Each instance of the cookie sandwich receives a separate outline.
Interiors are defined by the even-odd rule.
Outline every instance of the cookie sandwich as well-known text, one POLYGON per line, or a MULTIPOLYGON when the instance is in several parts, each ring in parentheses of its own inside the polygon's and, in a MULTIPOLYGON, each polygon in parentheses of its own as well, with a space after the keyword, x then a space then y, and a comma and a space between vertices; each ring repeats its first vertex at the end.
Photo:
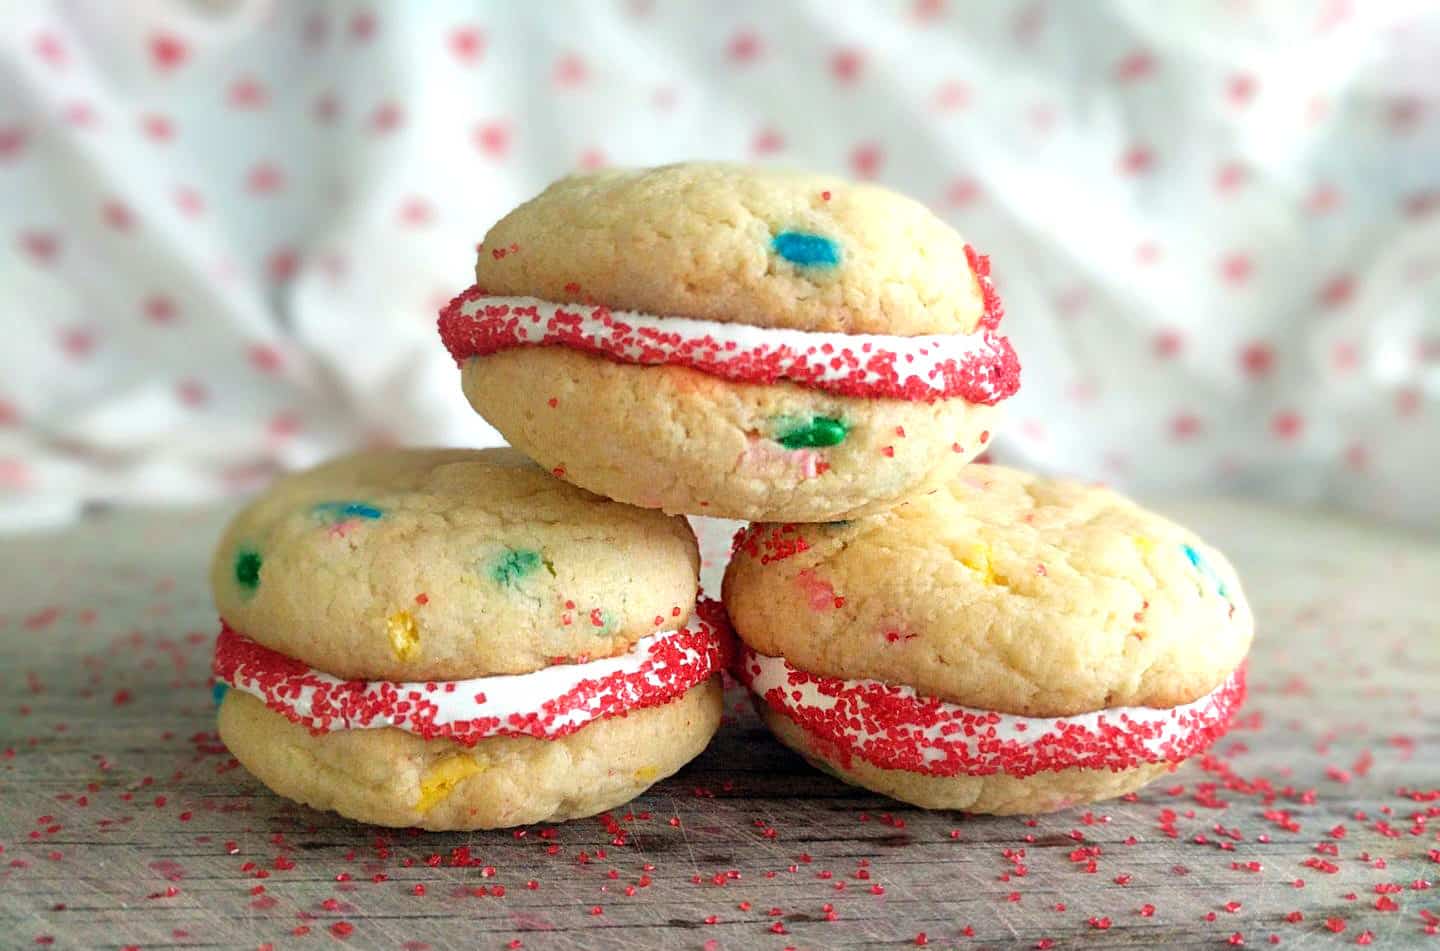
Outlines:
POLYGON ((728 634, 696 613, 698 552, 686 520, 615 503, 561 482, 511 449, 386 451, 357 454, 281 480, 231 522, 215 555, 211 579, 223 625, 214 660, 220 738, 248 770, 279 795, 376 825, 446 830, 494 828, 592 815, 627 801, 700 754, 718 727, 721 711, 720 677, 728 634))
POLYGON ((475 285, 452 300, 439 317, 440 336, 458 365, 468 401, 512 444, 562 479, 619 501, 664 511, 757 520, 824 521, 871 512, 948 478, 986 447, 998 425, 997 405, 1019 389, 1019 367, 1014 351, 997 329, 1004 310, 990 280, 988 261, 922 205, 884 188, 822 176, 722 164, 701 163, 583 174, 561 180, 496 223, 480 245, 475 285))
POLYGON ((1044 812, 1130 793, 1205 748, 1226 731, 1245 694, 1245 659, 1253 634, 1253 618, 1232 565, 1194 534, 1108 490, 975 464, 941 487, 870 518, 825 525, 757 524, 739 532, 724 584, 724 603, 742 645, 734 667, 775 736, 818 766, 849 782, 920 806, 999 814, 1044 812))

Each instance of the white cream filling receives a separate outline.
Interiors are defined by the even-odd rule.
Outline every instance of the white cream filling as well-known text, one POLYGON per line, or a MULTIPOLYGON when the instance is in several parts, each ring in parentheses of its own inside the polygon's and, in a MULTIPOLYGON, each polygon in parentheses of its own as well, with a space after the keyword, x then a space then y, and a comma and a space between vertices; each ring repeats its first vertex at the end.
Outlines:
MULTIPOLYGON (((1213 719, 1212 710, 1220 694, 1230 686, 1233 674, 1207 695, 1184 705, 1168 708, 1125 706, 1062 717, 1044 718, 998 713, 923 697, 909 686, 888 685, 872 679, 826 678, 841 683, 845 692, 862 688, 883 688, 896 697, 937 704, 943 713, 940 722, 909 727, 912 734, 945 744, 965 744, 965 734, 943 732, 963 716, 999 718, 988 728, 996 739, 1028 746, 1065 728, 1079 727, 1097 733, 1105 726, 1117 727, 1146 725, 1158 727, 1154 735, 1139 740, 1148 752, 1160 754, 1191 731, 1196 718, 1213 719)), ((831 711, 840 704, 842 699, 822 693, 815 682, 790 683, 789 673, 796 670, 783 658, 760 654, 746 648, 743 663, 761 669, 750 677, 750 690, 761 696, 775 689, 781 692, 784 706, 831 711)), ((846 723, 843 731, 850 738, 862 741, 884 737, 879 733, 846 723)), ((945 758, 933 744, 922 751, 928 762, 945 758)))
POLYGON ((976 357, 999 357, 1002 352, 993 331, 981 329, 971 333, 916 336, 902 336, 811 331, 613 310, 585 304, 561 304, 529 296, 485 296, 463 302, 459 312, 470 318, 485 307, 536 308, 538 319, 520 319, 516 328, 524 344, 544 344, 549 320, 558 309, 581 317, 581 334, 600 348, 636 362, 652 349, 678 350, 685 344, 702 344, 720 359, 747 351, 785 352, 794 355, 790 362, 821 369, 815 383, 852 379, 857 367, 843 361, 834 367, 829 358, 846 351, 854 355, 862 365, 875 353, 895 353, 894 368, 902 380, 911 377, 937 389, 944 380, 940 368, 953 361, 957 365, 976 357), (632 331, 650 331, 660 336, 630 334, 635 341, 616 345, 610 328, 617 322, 628 326, 632 331))
MULTIPOLYGON (((541 714, 546 703, 563 697, 586 681, 598 681, 617 673, 634 674, 651 662, 650 648, 685 631, 659 631, 637 641, 627 653, 582 663, 558 664, 527 674, 500 675, 441 682, 367 682, 362 685, 367 690, 389 687, 402 699, 412 694, 437 708, 432 722, 437 725, 467 721, 482 717, 508 718, 513 715, 541 714)), ((362 722, 315 710, 316 685, 305 685, 285 691, 283 699, 301 719, 329 719, 328 729, 369 729, 406 726, 407 714, 397 714, 362 722)), ((592 720, 597 710, 590 704, 581 704, 548 722, 552 729, 592 720)), ((254 675, 247 675, 242 668, 230 686, 263 700, 269 699, 254 675)), ((327 685, 332 696, 352 683, 311 668, 308 676, 327 685)), ((666 685, 659 673, 671 666, 669 661, 656 659, 645 673, 644 681, 654 688, 666 685)), ((682 648, 684 659, 680 666, 700 663, 704 656, 688 644, 682 648)))

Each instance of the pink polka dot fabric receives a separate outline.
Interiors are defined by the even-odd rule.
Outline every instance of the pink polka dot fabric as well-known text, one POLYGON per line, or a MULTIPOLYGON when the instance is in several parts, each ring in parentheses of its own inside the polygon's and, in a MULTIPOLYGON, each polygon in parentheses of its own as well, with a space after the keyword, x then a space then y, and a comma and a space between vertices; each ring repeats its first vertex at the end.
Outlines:
POLYGON ((998 460, 1115 483, 1136 492, 1235 492, 1331 504, 1414 523, 1440 525, 1440 102, 1431 67, 1440 48, 1440 12, 1417 4, 1209 2, 1176 13, 1163 4, 915 1, 868 8, 738 3, 416 4, 73 0, 7 5, 0 26, 0 321, 0 528, 65 519, 90 500, 189 502, 255 486, 275 472, 362 444, 499 441, 465 404, 435 329, 436 312, 468 278, 476 244, 490 223, 555 177, 577 169, 705 158, 782 163, 880 181, 926 202, 990 255, 1025 378, 992 454, 998 460))

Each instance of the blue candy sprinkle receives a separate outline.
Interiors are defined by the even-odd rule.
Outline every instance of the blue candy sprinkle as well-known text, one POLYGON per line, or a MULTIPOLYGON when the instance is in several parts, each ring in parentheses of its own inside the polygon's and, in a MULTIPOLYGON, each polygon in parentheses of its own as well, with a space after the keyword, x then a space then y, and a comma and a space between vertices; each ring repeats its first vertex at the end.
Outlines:
POLYGON ((217 707, 221 704, 229 689, 228 685, 222 682, 216 682, 212 688, 212 696, 214 703, 217 707))
POLYGON ((1182 550, 1192 566, 1215 585, 1217 592, 1222 598, 1228 598, 1227 590, 1223 581, 1195 548, 1188 544, 1183 544, 1182 550))
POLYGON ((319 503, 312 507, 312 511, 315 515, 332 519, 337 521, 349 518, 357 518, 371 520, 382 518, 382 510, 375 506, 360 502, 348 502, 336 501, 319 503))
POLYGON ((800 232, 787 231, 776 234, 772 241, 772 248, 781 257, 794 264, 805 267, 834 267, 840 263, 841 254, 839 245, 833 240, 820 235, 800 232))

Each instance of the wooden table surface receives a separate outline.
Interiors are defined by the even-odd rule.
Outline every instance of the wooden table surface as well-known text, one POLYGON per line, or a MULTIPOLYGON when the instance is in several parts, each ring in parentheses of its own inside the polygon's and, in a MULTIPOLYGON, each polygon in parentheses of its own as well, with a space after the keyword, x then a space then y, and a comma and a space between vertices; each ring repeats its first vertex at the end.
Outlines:
MULTIPOLYGON (((1252 697, 1236 729, 1211 752, 1133 798, 1026 820, 925 812, 863 793, 818 773, 770 740, 738 693, 729 695, 730 717, 710 749, 682 773, 611 815, 552 827, 474 834, 429 834, 368 828, 278 800, 233 762, 215 736, 207 666, 216 623, 202 576, 224 513, 106 515, 63 534, 0 540, 0 947, 231 947, 570 948, 1003 947, 1440 946, 1440 544, 1307 515, 1215 504, 1172 508, 1235 557, 1261 624, 1251 666, 1252 697)), ((724 525, 706 536, 723 547, 724 525)))

